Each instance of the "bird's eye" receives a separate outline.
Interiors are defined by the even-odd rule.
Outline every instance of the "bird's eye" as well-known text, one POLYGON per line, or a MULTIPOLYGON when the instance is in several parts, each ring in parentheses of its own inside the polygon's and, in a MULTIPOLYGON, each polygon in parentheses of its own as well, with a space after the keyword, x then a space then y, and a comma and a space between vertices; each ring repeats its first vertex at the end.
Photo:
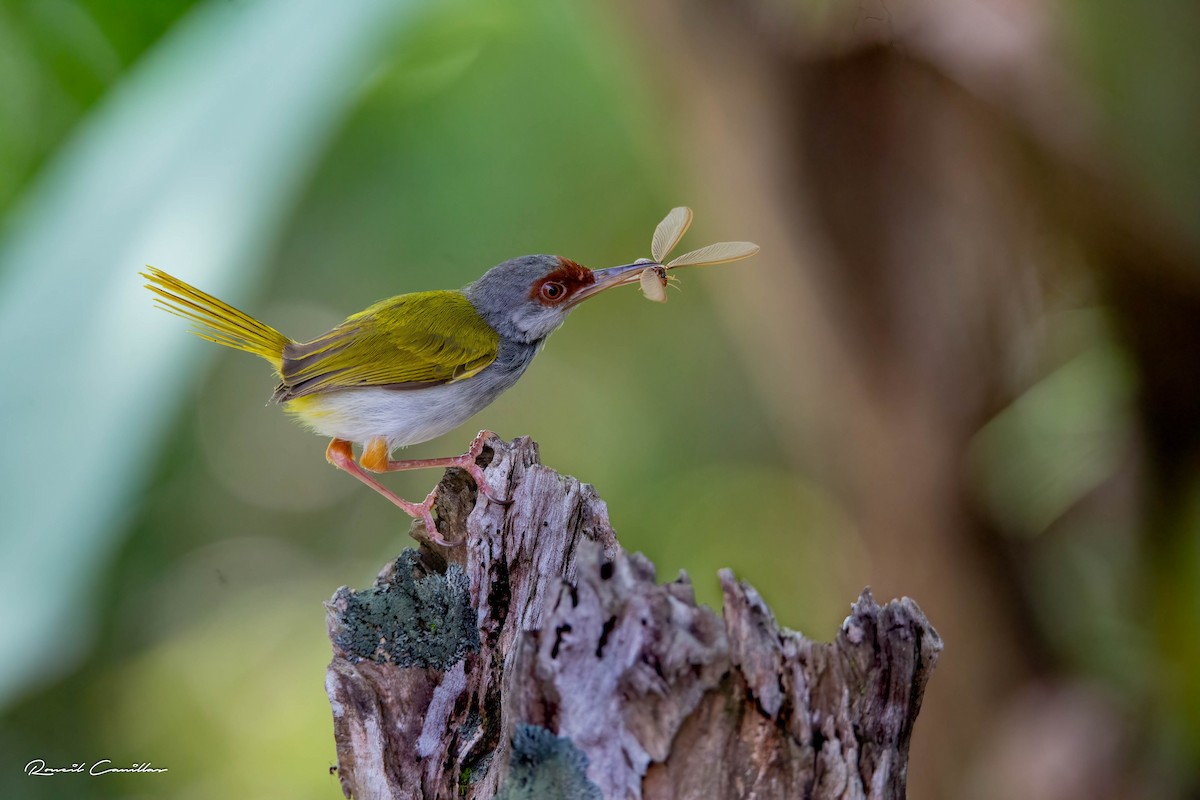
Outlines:
POLYGON ((566 293, 566 289, 563 284, 555 281, 549 281, 542 284, 540 288, 540 294, 543 299, 549 302, 556 302, 562 299, 566 293))

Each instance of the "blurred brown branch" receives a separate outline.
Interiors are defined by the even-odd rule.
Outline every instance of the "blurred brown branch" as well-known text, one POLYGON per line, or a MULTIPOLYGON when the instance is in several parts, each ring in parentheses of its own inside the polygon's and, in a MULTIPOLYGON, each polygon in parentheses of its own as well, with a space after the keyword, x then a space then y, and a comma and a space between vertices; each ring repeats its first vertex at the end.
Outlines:
MULTIPOLYGON (((1120 148, 1102 88, 1079 65, 1078 5, 998 0, 906 2, 783 3, 766 0, 664 1, 627 5, 653 70, 667 75, 665 94, 679 99, 700 183, 721 207, 710 210, 764 246, 758 281, 717 281, 713 296, 751 364, 769 365, 751 374, 799 468, 821 477, 845 500, 871 559, 869 581, 880 590, 916 592, 957 650, 931 691, 914 752, 913 786, 922 797, 1024 797, 1044 800, 1192 795, 1200 779, 1182 755, 1167 768, 1136 745, 1146 730, 1175 730, 1180 723, 1157 710, 1177 704, 1182 690, 1138 678, 1147 670, 1105 675, 1108 692, 1094 692, 1095 671, 1111 653, 1130 653, 1154 664, 1153 646, 1130 635, 1149 611, 1173 619, 1171 598, 1190 594, 1189 558, 1200 452, 1200 378, 1192 365, 1200 362, 1200 246, 1190 214, 1140 173, 1137 148, 1120 148), (1073 474, 1063 468, 1025 477, 1026 496, 988 502, 983 486, 989 469, 1020 472, 1054 433, 1079 419, 1080 402, 1097 398, 1121 409, 1121 428, 1104 441, 1113 454, 1101 477, 1073 495, 1037 530, 1014 530, 1011 512, 1073 474), (1087 349, 1112 353, 1131 369, 1109 385, 1093 382, 1038 421, 1009 463, 979 458, 981 437, 1000 416, 1087 349), (1122 598, 1104 610, 1078 607, 1082 582, 1070 583, 1072 560, 1083 555, 1107 567, 1097 597, 1122 598), (1038 751, 1054 768, 1010 770, 1018 743, 1079 737, 1038 751), (1062 319, 1081 310, 1102 321, 1089 335, 1063 336, 1062 319), (1099 757, 1092 729, 1110 727, 1099 757), (1154 584, 1159 597, 1132 597, 1154 584)), ((1179 75, 1163 74, 1155 89, 1169 105, 1179 75)), ((1178 17, 1179 47, 1197 29, 1178 17)), ((1186 150, 1171 159, 1187 169, 1186 150)), ((1136 65, 1115 65, 1125 77, 1136 65)))
POLYGON ((328 675, 342 787, 348 797, 367 798, 881 798, 904 798, 909 738, 942 640, 909 598, 879 607, 865 591, 831 644, 816 643, 780 627, 756 591, 723 570, 724 619, 696 603, 687 577, 659 586, 649 560, 622 552, 608 523, 606 507, 591 487, 539 465, 535 443, 520 438, 509 444, 493 441, 486 472, 493 485, 507 484, 514 504, 475 506, 476 490, 454 469, 440 484, 439 518, 463 547, 407 549, 365 592, 338 591, 329 605, 329 630, 335 653, 328 675))

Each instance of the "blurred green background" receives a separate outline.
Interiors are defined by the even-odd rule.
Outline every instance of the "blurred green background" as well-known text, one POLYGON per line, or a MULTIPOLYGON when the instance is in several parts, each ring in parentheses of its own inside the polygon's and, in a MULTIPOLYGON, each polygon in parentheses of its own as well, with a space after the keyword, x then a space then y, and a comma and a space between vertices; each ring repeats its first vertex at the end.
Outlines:
MULTIPOLYGON (((728 565, 762 592, 784 624, 826 641, 865 584, 879 597, 914 596, 947 642, 914 738, 910 778, 914 797, 1055 798, 1200 797, 1200 480, 1200 16, 1194 4, 1047 3, 690 3, 414 2, 0 0, 0 411, 9 441, 0 468, 0 581, 8 601, 0 630, 0 792, 3 797, 340 797, 323 672, 329 658, 322 604, 339 585, 364 586, 407 542, 408 519, 323 461, 323 443, 267 404, 273 380, 260 361, 195 340, 178 320, 154 311, 136 271, 151 263, 224 297, 295 338, 312 337, 374 300, 400 292, 461 286, 504 258, 545 251, 600 268, 645 256, 654 225, 672 205, 692 205, 697 221, 684 245, 745 238, 764 245, 755 261, 687 274, 664 307, 615 291, 579 309, 516 387, 459 431, 405 452, 413 458, 458 454, 480 427, 537 439, 545 463, 597 486, 625 548, 646 552, 666 580, 687 569, 702 601, 719 607, 715 570, 728 565), (163 775, 26 777, 30 759, 56 766, 101 759, 168 767, 163 775)), ((402 496, 423 496, 438 476, 407 472, 387 480, 402 496)))

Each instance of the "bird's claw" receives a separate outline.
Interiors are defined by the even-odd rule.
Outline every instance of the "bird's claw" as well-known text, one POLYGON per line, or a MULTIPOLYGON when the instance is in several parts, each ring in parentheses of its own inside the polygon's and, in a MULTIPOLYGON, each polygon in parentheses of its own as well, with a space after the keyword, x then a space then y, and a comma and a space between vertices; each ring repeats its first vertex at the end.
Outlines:
POLYGON ((421 520, 427 539, 434 544, 449 548, 454 547, 462 543, 461 539, 453 541, 447 540, 439 531, 432 513, 434 504, 436 500, 436 488, 425 499, 415 510, 414 517, 421 520))
POLYGON ((471 477, 476 484, 478 491, 486 497, 490 501, 502 506, 509 506, 514 502, 512 498, 501 496, 494 492, 487 480, 484 471, 472 460, 462 467, 471 477))
POLYGON ((477 460, 484 448, 487 439, 493 437, 499 439, 498 435, 488 430, 481 430, 473 440, 467 452, 461 457, 462 461, 461 467, 472 477, 476 484, 478 491, 492 502, 502 506, 512 505, 514 501, 511 497, 504 497, 493 491, 486 478, 483 468, 478 465, 477 460))

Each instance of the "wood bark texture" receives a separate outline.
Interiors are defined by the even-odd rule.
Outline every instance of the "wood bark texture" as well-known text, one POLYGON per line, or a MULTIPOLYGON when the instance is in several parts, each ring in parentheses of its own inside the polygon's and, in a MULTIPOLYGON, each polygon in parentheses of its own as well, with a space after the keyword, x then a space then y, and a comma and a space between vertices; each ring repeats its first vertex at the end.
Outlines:
POLYGON ((443 536, 464 544, 448 549, 424 542, 384 568, 374 586, 358 593, 342 587, 326 607, 334 656, 327 674, 342 790, 352 798, 559 798, 677 800, 720 798, 904 798, 909 741, 927 680, 943 645, 913 600, 906 598, 879 607, 865 590, 831 643, 816 643, 779 626, 756 590, 722 570, 724 617, 696 603, 687 576, 660 585, 647 558, 621 550, 595 489, 539 464, 536 444, 526 438, 507 443, 493 439, 480 461, 493 488, 503 488, 514 502, 505 506, 485 500, 462 471, 448 470, 439 487, 438 517, 443 536))

